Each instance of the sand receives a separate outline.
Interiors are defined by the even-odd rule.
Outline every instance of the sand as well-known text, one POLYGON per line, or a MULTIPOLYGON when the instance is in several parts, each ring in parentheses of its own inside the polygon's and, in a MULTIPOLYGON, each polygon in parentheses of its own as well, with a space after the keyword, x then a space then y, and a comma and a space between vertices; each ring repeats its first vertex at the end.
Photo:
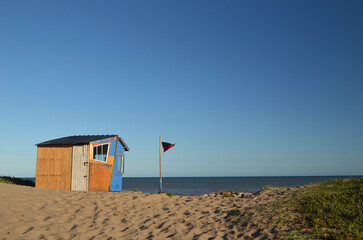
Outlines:
POLYGON ((284 229, 276 228, 270 215, 259 210, 257 206, 291 195, 291 190, 282 189, 268 190, 253 194, 245 193, 243 197, 224 197, 220 195, 212 194, 201 196, 175 196, 170 197, 165 194, 153 194, 137 192, 83 192, 42 189, 0 183, 0 239, 202 239, 275 239, 284 229), (232 224, 230 220, 231 214, 230 210, 238 209, 238 214, 246 217, 246 221, 238 224, 232 224))

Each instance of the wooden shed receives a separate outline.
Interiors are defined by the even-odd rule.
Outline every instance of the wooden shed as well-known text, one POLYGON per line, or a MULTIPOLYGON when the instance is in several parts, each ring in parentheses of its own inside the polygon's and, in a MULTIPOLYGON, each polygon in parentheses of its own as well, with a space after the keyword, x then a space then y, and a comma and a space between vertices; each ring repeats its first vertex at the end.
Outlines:
POLYGON ((124 171, 125 158, 124 152, 130 150, 125 142, 117 135, 89 135, 87 136, 72 136, 51 140, 37 144, 36 183, 36 187, 42 188, 87 191, 122 191, 122 178, 124 171))

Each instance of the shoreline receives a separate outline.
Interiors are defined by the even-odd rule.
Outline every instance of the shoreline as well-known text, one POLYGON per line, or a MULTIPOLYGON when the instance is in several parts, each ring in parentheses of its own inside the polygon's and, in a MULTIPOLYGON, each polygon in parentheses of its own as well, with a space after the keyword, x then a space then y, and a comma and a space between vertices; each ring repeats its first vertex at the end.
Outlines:
MULTIPOLYGON (((318 176, 310 177, 306 176, 302 177, 298 176, 290 177, 279 177, 276 176, 272 177, 164 177, 164 191, 174 195, 189 196, 199 196, 216 192, 241 192, 254 193, 259 191, 266 186, 285 187, 296 187, 333 180, 334 179, 357 178, 361 176, 318 176)), ((140 177, 133 177, 129 178, 125 177, 123 180, 123 191, 135 191, 149 193, 159 193, 159 177, 153 177, 146 178, 140 177)), ((35 178, 21 178, 28 180, 35 182, 35 178)))

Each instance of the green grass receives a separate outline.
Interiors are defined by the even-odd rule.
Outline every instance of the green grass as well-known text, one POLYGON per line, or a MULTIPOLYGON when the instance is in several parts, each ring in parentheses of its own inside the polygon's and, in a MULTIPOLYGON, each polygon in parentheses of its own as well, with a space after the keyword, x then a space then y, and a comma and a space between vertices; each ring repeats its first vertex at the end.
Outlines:
POLYGON ((267 186, 262 187, 262 190, 267 190, 273 188, 274 188, 274 187, 270 185, 265 185, 267 186))
MULTIPOLYGON (((245 210, 241 208, 229 211, 226 218, 229 222, 239 225, 243 228, 252 221, 257 216, 263 216, 262 221, 267 222, 269 226, 273 227, 282 232, 278 234, 277 239, 329 239, 333 240, 348 239, 363 239, 363 178, 353 178, 351 179, 337 180, 304 186, 297 190, 291 191, 288 197, 262 204, 258 204, 249 209, 245 210)), ((267 186, 263 190, 272 190, 276 187, 267 186)))
POLYGON ((0 176, 0 182, 3 183, 19 185, 30 186, 34 187, 35 186, 34 182, 33 182, 29 180, 24 180, 20 178, 11 177, 5 176, 0 176))
POLYGON ((297 210, 302 216, 295 221, 302 229, 310 229, 312 234, 319 239, 363 239, 363 178, 355 178, 353 179, 335 180, 328 182, 318 184, 309 186, 302 190, 298 198, 293 201, 293 205, 295 205, 297 210))
POLYGON ((171 197, 174 195, 171 193, 163 191, 159 191, 158 194, 165 194, 170 197, 171 197))
POLYGON ((134 189, 132 190, 124 190, 120 191, 125 193, 128 192, 138 192, 138 191, 134 189))

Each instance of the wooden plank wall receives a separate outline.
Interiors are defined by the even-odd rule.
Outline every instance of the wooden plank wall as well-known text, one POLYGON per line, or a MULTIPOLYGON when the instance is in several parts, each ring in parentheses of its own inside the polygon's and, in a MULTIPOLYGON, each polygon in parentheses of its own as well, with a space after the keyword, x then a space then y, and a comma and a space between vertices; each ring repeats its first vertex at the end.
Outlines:
POLYGON ((112 174, 113 166, 108 164, 90 163, 89 164, 89 172, 90 170, 89 177, 90 175, 89 182, 89 189, 87 190, 94 191, 109 191, 110 187, 111 180, 112 174))
POLYGON ((72 177, 71 190, 84 191, 88 190, 87 189, 87 175, 88 153, 88 145, 85 145, 81 146, 73 146, 73 151, 72 172, 72 177))
POLYGON ((42 188, 71 190, 72 156, 72 146, 61 146, 43 147, 39 146, 37 150, 36 180, 36 187, 42 188))

